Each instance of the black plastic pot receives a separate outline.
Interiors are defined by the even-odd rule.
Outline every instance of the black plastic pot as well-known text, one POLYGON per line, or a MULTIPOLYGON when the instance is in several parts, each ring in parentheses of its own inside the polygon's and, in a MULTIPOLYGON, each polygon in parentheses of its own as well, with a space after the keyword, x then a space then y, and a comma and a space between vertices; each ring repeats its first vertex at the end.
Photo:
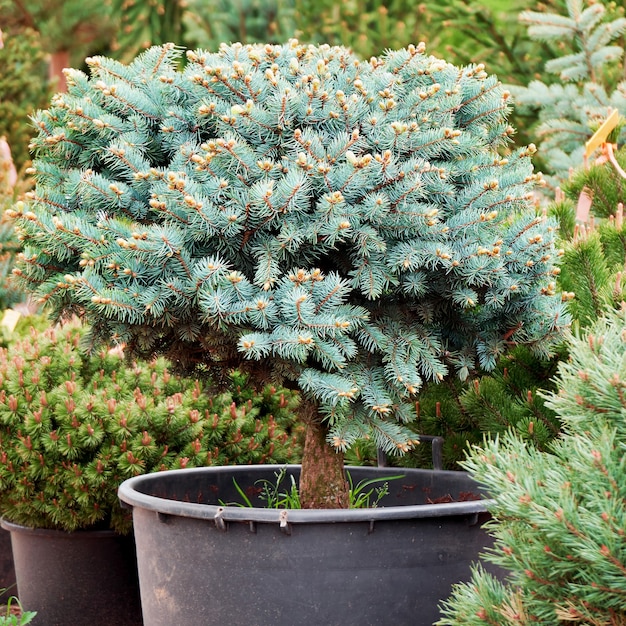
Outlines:
POLYGON ((2 529, 10 531, 17 584, 17 594, 24 609, 38 612, 34 623, 49 626, 141 626, 142 622, 133 537, 123 537, 109 530, 98 531, 84 530, 69 533, 58 530, 35 529, 1 520, 2 529))
POLYGON ((10 533, 0 528, 0 603, 6 603, 10 596, 17 596, 16 583, 16 579, 12 553, 10 533))
MULTIPOLYGON (((233 626, 299 626, 430 625, 439 618, 438 603, 449 595, 451 584, 469 579, 471 563, 491 541, 480 524, 488 518, 486 501, 479 499, 479 487, 463 472, 379 468, 347 468, 353 481, 403 474, 403 479, 388 481, 390 493, 377 508, 341 510, 283 510, 219 505, 242 501, 233 481, 258 505, 259 479, 273 480, 279 466, 240 466, 168 471, 139 476, 123 482, 118 492, 122 502, 132 507, 144 622, 145 626, 196 626, 215 623, 233 626)), ((298 478, 299 466, 288 466, 288 471, 298 478)))

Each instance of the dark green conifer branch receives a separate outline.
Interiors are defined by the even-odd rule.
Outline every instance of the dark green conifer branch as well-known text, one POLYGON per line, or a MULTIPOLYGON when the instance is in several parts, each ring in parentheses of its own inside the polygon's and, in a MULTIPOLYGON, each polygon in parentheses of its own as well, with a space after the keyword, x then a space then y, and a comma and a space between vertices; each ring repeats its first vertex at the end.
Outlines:
POLYGON ((626 458, 624 454, 626 402, 624 392, 625 321, 623 313, 613 312, 596 322, 586 336, 573 338, 569 343, 570 359, 560 363, 556 390, 545 395, 546 402, 564 424, 564 434, 543 452, 525 443, 518 435, 508 431, 500 440, 486 442, 472 451, 465 465, 487 488, 495 500, 491 530, 497 542, 487 558, 512 572, 506 581, 498 580, 478 567, 469 583, 455 586, 452 596, 445 604, 441 626, 526 623, 555 626, 577 623, 601 626, 624 623, 626 616, 624 597, 626 593, 626 550, 624 540, 625 509, 623 496, 626 458))

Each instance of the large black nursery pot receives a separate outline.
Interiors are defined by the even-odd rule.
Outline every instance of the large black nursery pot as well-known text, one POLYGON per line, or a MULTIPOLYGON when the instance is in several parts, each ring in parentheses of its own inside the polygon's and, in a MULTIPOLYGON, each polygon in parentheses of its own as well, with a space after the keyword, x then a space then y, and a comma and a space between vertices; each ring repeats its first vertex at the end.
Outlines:
POLYGON ((33 624, 45 626, 141 626, 142 622, 134 545, 132 536, 122 536, 110 530, 79 530, 71 533, 52 529, 29 528, 3 519, 0 525, 10 532, 17 585, 17 594, 24 609, 38 612, 33 624))
MULTIPOLYGON (((481 525, 488 517, 486 501, 480 498, 478 485, 465 472, 410 469, 347 467, 354 484, 367 479, 404 475, 389 482, 389 493, 377 508, 340 510, 281 510, 230 505, 243 500, 235 487, 235 482, 258 507, 264 506, 257 497, 262 479, 273 483, 280 466, 237 466, 167 471, 134 477, 124 482, 118 491, 121 501, 132 508, 144 626, 197 626, 215 624, 234 626, 303 626, 430 625, 439 618, 438 603, 449 595, 451 584, 470 579, 470 565, 491 541, 481 525)), ((288 473, 298 479, 300 466, 287 466, 288 473)))

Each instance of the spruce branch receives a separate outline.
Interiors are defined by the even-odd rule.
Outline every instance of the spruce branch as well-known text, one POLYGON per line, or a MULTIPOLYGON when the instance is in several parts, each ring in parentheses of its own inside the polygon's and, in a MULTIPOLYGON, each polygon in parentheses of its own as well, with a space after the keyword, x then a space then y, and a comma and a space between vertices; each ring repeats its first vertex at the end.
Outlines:
POLYGON ((552 13, 522 12, 519 19, 528 26, 528 34, 532 39, 562 41, 566 43, 563 54, 546 61, 545 71, 558 75, 561 82, 550 84, 535 80, 526 87, 511 87, 512 92, 521 107, 538 111, 537 136, 541 137, 540 156, 547 169, 556 175, 556 181, 566 180, 570 168, 577 168, 582 162, 583 147, 597 126, 608 114, 610 107, 626 112, 626 103, 618 80, 613 77, 622 73, 620 69, 624 62, 624 51, 619 41, 626 28, 626 18, 601 3, 595 2, 585 6, 584 0, 577 0, 566 4, 567 15, 552 13))
POLYGON ((507 612, 507 597, 517 596, 519 613, 545 624, 559 624, 582 620, 586 623, 603 624, 621 623, 624 619, 625 575, 623 541, 624 506, 619 494, 622 489, 624 464, 623 445, 624 429, 621 373, 624 353, 624 313, 613 312, 595 322, 586 336, 572 337, 569 342, 570 360, 560 362, 556 391, 543 394, 549 407, 555 411, 564 424, 564 434, 543 451, 527 445, 518 435, 508 431, 500 439, 475 447, 465 464, 485 485, 489 484, 496 501, 490 532, 496 537, 495 550, 486 558, 512 571, 509 581, 503 585, 484 572, 476 569, 471 583, 457 587, 444 607, 444 617, 439 624, 462 624, 470 609, 473 615, 501 615, 507 612))

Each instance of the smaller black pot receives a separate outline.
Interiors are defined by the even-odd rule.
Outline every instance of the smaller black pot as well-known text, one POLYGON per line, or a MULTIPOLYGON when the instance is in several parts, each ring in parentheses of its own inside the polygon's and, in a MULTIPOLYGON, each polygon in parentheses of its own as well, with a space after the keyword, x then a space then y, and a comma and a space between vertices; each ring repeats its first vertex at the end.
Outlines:
POLYGON ((16 583, 16 579, 11 546, 11 541, 10 532, 0 529, 0 603, 6 604, 11 596, 17 596, 16 583))
POLYGON ((70 533, 57 530, 30 528, 2 519, 0 523, 3 529, 10 531, 19 600, 25 610, 37 612, 36 623, 48 626, 141 626, 142 622, 133 536, 123 537, 109 530, 81 530, 70 533))

